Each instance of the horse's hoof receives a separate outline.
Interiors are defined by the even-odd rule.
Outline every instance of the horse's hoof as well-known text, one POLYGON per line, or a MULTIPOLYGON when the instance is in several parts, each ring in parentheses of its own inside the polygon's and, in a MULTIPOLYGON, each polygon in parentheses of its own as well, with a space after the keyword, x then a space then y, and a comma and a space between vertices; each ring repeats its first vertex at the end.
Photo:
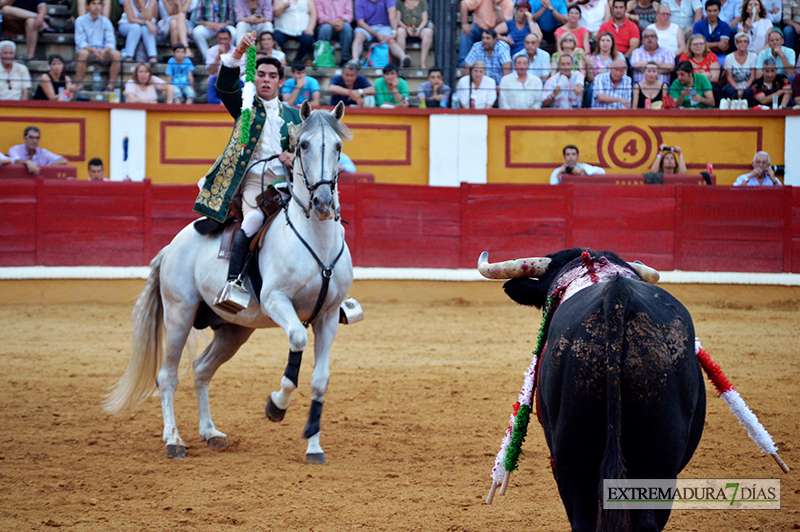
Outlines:
POLYGON ((265 411, 267 418, 274 422, 281 422, 284 418, 286 414, 286 409, 281 409, 276 406, 270 397, 267 402, 265 407, 265 411))
POLYGON ((221 450, 221 449, 225 449, 228 445, 227 438, 223 437, 215 436, 207 439, 207 444, 209 448, 221 450))
POLYGON ((324 453, 307 453, 306 456, 306 465, 323 465, 328 463, 325 458, 324 453))
POLYGON ((172 458, 184 458, 186 454, 186 449, 185 445, 168 444, 166 447, 166 451, 167 457, 172 458))

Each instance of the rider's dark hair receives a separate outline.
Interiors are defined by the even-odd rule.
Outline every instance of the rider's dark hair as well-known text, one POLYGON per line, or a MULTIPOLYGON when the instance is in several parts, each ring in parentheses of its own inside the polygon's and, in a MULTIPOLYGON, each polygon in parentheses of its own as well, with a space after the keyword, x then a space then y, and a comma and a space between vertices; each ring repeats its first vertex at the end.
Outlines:
POLYGON ((284 68, 281 62, 277 59, 273 57, 259 57, 256 62, 256 71, 260 65, 265 64, 269 64, 275 66, 278 71, 279 79, 284 79, 284 68))

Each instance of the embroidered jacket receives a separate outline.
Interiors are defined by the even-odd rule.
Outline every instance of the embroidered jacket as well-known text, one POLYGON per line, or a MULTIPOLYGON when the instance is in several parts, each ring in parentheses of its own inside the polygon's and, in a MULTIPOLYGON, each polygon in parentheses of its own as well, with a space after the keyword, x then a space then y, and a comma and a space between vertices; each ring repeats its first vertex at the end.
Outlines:
MULTIPOLYGON (((235 121, 233 132, 224 151, 206 175, 204 186, 198 195, 193 211, 222 223, 227 217, 231 200, 243 181, 252 156, 259 144, 266 119, 266 112, 259 98, 255 98, 251 129, 251 137, 242 150, 241 129, 241 119, 242 91, 239 84, 239 69, 221 65, 216 87, 220 98, 235 121)), ((290 145, 290 132, 301 124, 300 111, 281 102, 279 112, 284 123, 281 129, 281 146, 284 151, 293 151, 294 147, 290 145)))

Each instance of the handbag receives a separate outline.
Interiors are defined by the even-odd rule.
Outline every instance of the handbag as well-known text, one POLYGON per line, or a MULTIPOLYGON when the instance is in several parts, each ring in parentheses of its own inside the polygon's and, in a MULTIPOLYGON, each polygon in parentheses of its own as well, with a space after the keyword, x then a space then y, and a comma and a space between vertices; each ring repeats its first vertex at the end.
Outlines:
POLYGON ((388 44, 384 42, 376 43, 371 45, 366 61, 366 65, 373 68, 382 68, 389 64, 389 49, 388 44))
POLYGON ((676 108, 676 102, 672 96, 671 96, 668 91, 662 98, 662 108, 665 109, 669 109, 676 108))
POLYGON ((336 67, 336 59, 331 45, 329 41, 320 40, 314 43, 314 68, 321 68, 336 67))

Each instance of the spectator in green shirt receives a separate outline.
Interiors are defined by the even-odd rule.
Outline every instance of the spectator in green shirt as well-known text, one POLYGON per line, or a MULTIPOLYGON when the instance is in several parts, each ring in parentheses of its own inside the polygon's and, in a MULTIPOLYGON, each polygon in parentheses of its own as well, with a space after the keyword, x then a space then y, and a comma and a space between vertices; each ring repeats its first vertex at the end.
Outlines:
POLYGON ((676 107, 695 108, 713 108, 715 103, 711 84, 706 76, 693 74, 693 64, 689 61, 682 61, 677 64, 676 71, 677 79, 672 82, 669 93, 676 103, 676 107))
POLYGON ((397 69, 394 65, 388 64, 383 69, 383 77, 376 80, 374 85, 375 93, 375 105, 378 107, 409 107, 409 87, 407 81, 399 77, 397 69))

